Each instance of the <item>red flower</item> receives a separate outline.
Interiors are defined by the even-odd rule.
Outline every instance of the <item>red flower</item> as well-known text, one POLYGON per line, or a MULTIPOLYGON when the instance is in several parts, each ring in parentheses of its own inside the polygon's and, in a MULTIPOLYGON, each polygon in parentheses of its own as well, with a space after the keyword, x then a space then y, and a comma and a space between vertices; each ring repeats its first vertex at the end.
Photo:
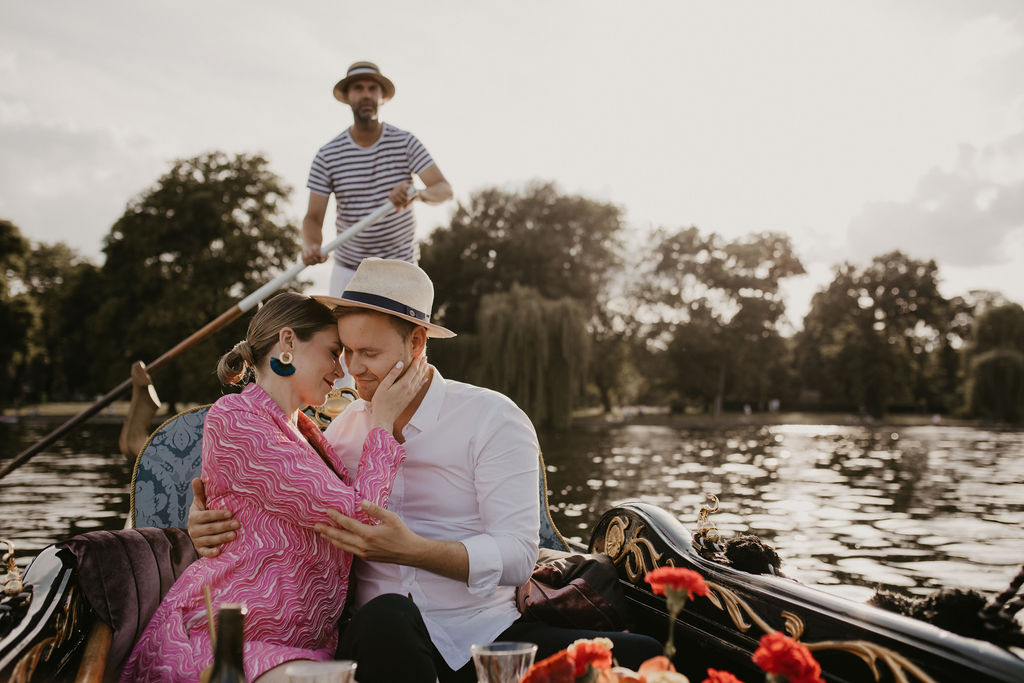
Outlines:
POLYGON ((742 683, 742 681, 729 672, 712 669, 707 669, 707 678, 701 683, 742 683))
POLYGON ((759 645, 753 656, 754 663, 767 673, 782 675, 786 676, 790 683, 824 683, 821 677, 821 667, 806 646, 780 632, 773 632, 763 636, 760 640, 759 645))
POLYGON ((532 665, 525 676, 521 679, 521 683, 575 683, 575 667, 572 656, 564 649, 555 654, 532 665))
POLYGON ((686 591, 688 599, 692 599, 694 595, 707 596, 709 590, 702 577, 698 572, 683 568, 667 567, 658 568, 646 574, 645 581, 650 583, 655 594, 666 594, 666 588, 678 591, 686 591))
POLYGON ((612 642, 606 638, 599 638, 595 639, 578 639, 568 647, 567 651, 575 664, 575 676, 582 676, 586 674, 588 665, 598 670, 607 669, 612 666, 612 656, 611 652, 612 642))

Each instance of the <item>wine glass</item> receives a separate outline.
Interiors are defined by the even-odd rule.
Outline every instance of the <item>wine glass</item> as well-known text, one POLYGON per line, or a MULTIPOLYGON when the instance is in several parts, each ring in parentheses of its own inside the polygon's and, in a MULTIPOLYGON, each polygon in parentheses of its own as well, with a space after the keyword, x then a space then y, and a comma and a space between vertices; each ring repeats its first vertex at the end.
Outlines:
POLYGON ((533 663, 537 647, 534 643, 509 641, 470 645, 479 683, 518 683, 533 663))

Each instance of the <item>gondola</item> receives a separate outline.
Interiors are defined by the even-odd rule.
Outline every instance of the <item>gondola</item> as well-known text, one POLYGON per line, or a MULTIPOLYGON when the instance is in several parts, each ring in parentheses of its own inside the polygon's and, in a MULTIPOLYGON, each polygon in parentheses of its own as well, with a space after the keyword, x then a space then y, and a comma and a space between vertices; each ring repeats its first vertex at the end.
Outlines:
MULTIPOLYGON (((626 503, 607 510, 591 530, 587 546, 569 542, 558 532, 549 511, 542 455, 538 491, 542 506, 541 547, 565 551, 601 553, 611 558, 621 588, 630 628, 664 641, 669 629, 665 598, 654 594, 643 576, 661 566, 687 567, 702 574, 710 592, 689 602, 674 623, 675 667, 695 682, 703 680, 708 667, 730 671, 744 681, 764 681, 764 674, 750 661, 762 634, 779 630, 807 645, 821 664, 825 681, 854 683, 972 681, 1024 682, 1024 649, 961 636, 917 620, 826 593, 776 575, 745 572, 727 560, 708 517, 713 508, 705 508, 692 531, 664 509, 645 503, 626 503)), ((45 548, 24 572, 22 590, 3 597, 0 610, 0 682, 114 680, 126 652, 122 643, 125 629, 141 632, 144 609, 130 605, 131 615, 111 615, 109 605, 98 604, 96 581, 108 578, 80 567, 80 558, 64 543, 45 548)), ((185 566, 195 555, 183 532, 158 532, 154 529, 183 527, 191 500, 190 480, 199 470, 202 427, 207 407, 199 407, 166 420, 143 444, 133 472, 127 530, 107 533, 120 545, 125 534, 134 534, 167 558, 156 587, 125 583, 125 592, 138 591, 140 602, 160 600, 142 593, 168 590, 176 564, 185 566)))

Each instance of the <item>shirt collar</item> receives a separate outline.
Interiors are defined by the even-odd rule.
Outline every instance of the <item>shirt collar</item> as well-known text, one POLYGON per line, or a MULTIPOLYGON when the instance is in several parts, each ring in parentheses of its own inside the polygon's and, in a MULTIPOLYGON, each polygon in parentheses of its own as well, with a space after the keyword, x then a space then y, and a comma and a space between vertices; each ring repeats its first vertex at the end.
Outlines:
POLYGON ((415 413, 410 419, 406 429, 410 426, 414 427, 418 432, 422 432, 438 421, 443 403, 446 395, 446 381, 434 366, 430 366, 432 370, 432 376, 428 389, 415 413))

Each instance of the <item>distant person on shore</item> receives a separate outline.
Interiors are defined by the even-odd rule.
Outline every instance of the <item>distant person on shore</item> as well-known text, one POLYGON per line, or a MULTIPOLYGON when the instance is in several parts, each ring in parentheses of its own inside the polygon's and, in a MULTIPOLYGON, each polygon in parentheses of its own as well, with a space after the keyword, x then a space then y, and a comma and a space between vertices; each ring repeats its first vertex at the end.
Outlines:
POLYGON ((452 198, 452 189, 427 150, 411 133, 381 121, 378 114, 380 106, 395 95, 395 86, 372 62, 352 63, 345 77, 334 86, 334 97, 352 108, 353 125, 319 149, 313 161, 307 185, 310 192, 308 208, 302 224, 303 260, 308 266, 327 260, 320 253, 324 220, 330 195, 334 194, 337 210, 336 229, 341 232, 389 200, 397 210, 342 244, 335 252, 330 288, 331 295, 340 297, 362 259, 369 257, 392 258, 414 263, 419 259, 415 238, 416 223, 411 203, 414 198, 434 205, 452 198), (426 187, 410 199, 407 194, 415 173, 426 187))
POLYGON ((408 372, 398 379, 404 364, 391 364, 368 407, 369 430, 350 446, 357 454, 348 467, 300 406, 321 404, 342 372, 336 315, 324 303, 296 293, 283 293, 269 300, 253 317, 244 340, 221 358, 216 372, 224 383, 240 384, 252 370, 255 380, 238 393, 224 395, 210 408, 205 419, 202 446, 202 479, 210 503, 230 508, 243 523, 235 541, 214 556, 202 557, 188 567, 169 590, 131 653, 120 681, 197 681, 203 668, 213 661, 203 590, 209 586, 214 607, 227 602, 247 604, 244 656, 247 679, 267 683, 285 680, 282 666, 295 659, 326 660, 333 658, 338 638, 337 621, 345 604, 352 556, 312 531, 315 524, 333 523, 327 512, 373 522, 361 507, 369 503, 386 506, 406 451, 391 434, 396 419, 426 384, 426 365, 422 359, 410 359, 408 372))

